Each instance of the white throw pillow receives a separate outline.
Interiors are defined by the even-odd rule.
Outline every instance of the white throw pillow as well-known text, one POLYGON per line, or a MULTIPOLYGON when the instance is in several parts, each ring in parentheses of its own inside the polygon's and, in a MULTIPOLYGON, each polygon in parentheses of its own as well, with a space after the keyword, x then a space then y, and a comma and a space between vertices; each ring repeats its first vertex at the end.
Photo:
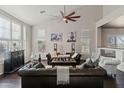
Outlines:
POLYGON ((85 63, 88 63, 90 60, 90 58, 87 58, 85 63))
POLYGON ((71 58, 75 58, 78 54, 79 53, 74 53, 71 58))

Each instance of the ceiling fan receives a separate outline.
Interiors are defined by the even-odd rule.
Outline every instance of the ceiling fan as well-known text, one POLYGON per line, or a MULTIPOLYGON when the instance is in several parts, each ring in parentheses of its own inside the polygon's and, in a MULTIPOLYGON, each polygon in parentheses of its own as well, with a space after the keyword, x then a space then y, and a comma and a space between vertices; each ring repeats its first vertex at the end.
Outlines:
MULTIPOLYGON (((59 21, 63 20, 65 23, 68 23, 68 21, 73 21, 74 22, 78 21, 75 19, 80 18, 81 16, 75 16, 75 11, 71 12, 71 13, 68 13, 68 14, 66 13, 66 9, 64 5, 64 10, 62 11, 60 10, 59 12, 60 12, 60 15, 55 16, 51 15, 53 18, 52 18, 53 20, 60 20, 56 22, 59 22, 59 21), (63 17, 61 18, 61 17, 63 17), (66 14, 67 14, 67 15, 66 14)), ((46 11, 45 10, 40 11, 40 14, 44 14, 46 11)))
POLYGON ((72 12, 67 15, 66 14, 65 5, 64 7, 64 11, 61 11, 60 9, 60 13, 64 22, 67 23, 69 22, 67 21, 71 21, 76 22, 77 20, 76 19, 81 17, 79 16, 75 16, 75 11, 72 12))

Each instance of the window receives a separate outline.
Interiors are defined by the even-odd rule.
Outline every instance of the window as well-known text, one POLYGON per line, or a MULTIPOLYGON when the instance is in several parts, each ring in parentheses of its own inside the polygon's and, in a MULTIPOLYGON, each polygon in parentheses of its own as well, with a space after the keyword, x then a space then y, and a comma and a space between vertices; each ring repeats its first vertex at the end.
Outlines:
POLYGON ((0 17, 0 38, 3 39, 10 39, 10 21, 7 20, 0 17))
POLYGON ((21 25, 15 24, 17 23, 12 23, 12 40, 21 40, 21 25))
POLYGON ((5 53, 5 52, 12 51, 15 49, 16 50, 20 49, 24 49, 25 51, 25 56, 26 54, 26 26, 21 24, 22 23, 17 23, 14 21, 9 19, 5 19, 7 18, 3 16, 0 16, 0 58, 3 58, 5 53))
POLYGON ((44 29, 42 30, 38 30, 37 33, 37 40, 38 48, 38 52, 45 52, 46 48, 45 50, 45 30, 44 29))
POLYGON ((81 49, 82 53, 89 53, 90 51, 90 38, 89 31, 87 30, 85 31, 83 31, 82 34, 81 38, 82 50, 81 49))
POLYGON ((10 49, 11 42, 10 39, 10 35, 11 37, 10 32, 10 21, 7 20, 1 17, 0 18, 0 57, 3 57, 5 52, 9 51, 10 49))
POLYGON ((124 36, 116 36, 116 47, 119 48, 124 48, 124 36))
POLYGON ((21 25, 13 22, 12 25, 12 50, 15 50, 22 49, 22 45, 21 32, 21 25))
POLYGON ((4 57, 4 53, 9 51, 10 49, 10 43, 12 42, 5 40, 0 40, 0 57, 4 57))
POLYGON ((107 42, 109 47, 122 48, 124 48, 124 36, 122 35, 113 35, 115 36, 111 35, 108 35, 107 39, 109 40, 107 42))

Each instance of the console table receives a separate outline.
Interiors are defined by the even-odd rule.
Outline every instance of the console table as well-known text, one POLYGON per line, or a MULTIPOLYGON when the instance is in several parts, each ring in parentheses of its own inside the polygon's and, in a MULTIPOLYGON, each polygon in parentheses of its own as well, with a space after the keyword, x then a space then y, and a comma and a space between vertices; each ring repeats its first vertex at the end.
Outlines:
POLYGON ((11 73, 15 71, 20 67, 24 65, 24 50, 17 50, 19 51, 14 51, 5 53, 5 55, 4 60, 5 58, 4 63, 4 73, 11 73))

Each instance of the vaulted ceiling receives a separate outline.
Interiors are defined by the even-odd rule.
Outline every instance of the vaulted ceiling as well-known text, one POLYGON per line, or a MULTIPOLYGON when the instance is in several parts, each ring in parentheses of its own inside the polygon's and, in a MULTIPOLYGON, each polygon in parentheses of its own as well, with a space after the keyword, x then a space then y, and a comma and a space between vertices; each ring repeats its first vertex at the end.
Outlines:
MULTIPOLYGON (((1 9, 15 17, 30 25, 35 25, 40 23, 46 20, 51 19, 55 16, 60 16, 59 10, 63 10, 63 7, 65 6, 61 5, 0 5, 0 9, 1 9), (45 11, 45 12, 41 14, 40 11, 45 11)), ((72 11, 77 8, 81 7, 83 6, 77 5, 67 5, 66 8, 67 11, 72 11)))
POLYGON ((115 19, 108 23, 104 25, 103 26, 103 27, 112 28, 110 27, 120 28, 124 28, 124 16, 122 16, 118 17, 117 19, 115 19))

